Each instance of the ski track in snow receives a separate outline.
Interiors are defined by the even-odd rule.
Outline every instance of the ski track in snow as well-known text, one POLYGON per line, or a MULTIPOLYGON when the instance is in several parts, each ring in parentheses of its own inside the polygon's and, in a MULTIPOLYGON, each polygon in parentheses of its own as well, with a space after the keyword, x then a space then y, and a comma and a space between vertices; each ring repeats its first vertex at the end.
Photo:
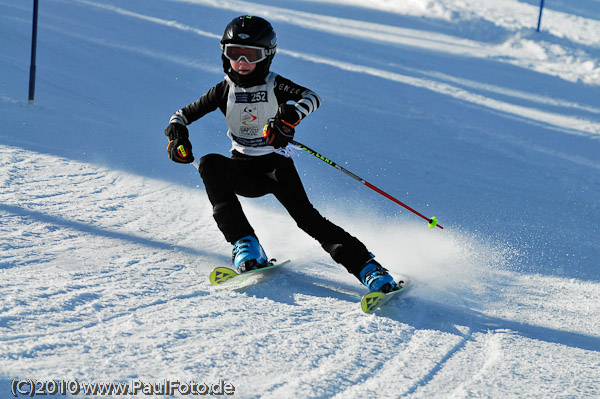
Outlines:
MULTIPOLYGON (((475 41, 433 32, 428 32, 322 15, 234 0, 217 1, 213 0, 173 0, 175 1, 232 10, 239 13, 246 12, 265 16, 272 20, 301 26, 310 29, 350 37, 354 39, 382 41, 390 44, 411 46, 461 56, 491 58, 562 77, 575 81, 580 79, 587 83, 600 84, 600 66, 595 63, 593 58, 581 51, 572 53, 566 48, 558 48, 550 42, 542 42, 523 37, 522 28, 528 24, 528 15, 535 15, 535 7, 505 0, 506 6, 482 8, 476 1, 471 4, 463 3, 458 7, 452 5, 438 14, 443 19, 451 19, 457 13, 471 23, 470 19, 490 21, 511 34, 507 41, 498 45, 475 41), (515 20, 504 18, 507 14, 521 16, 515 20), (543 67, 538 64, 540 60, 545 60, 543 67), (515 3, 521 8, 515 13, 515 3)), ((547 10, 550 22, 550 32, 558 38, 564 38, 591 47, 592 51, 597 51, 600 46, 600 21, 578 17, 547 10)), ((431 1, 427 1, 426 12, 418 16, 433 16, 430 10, 435 8, 431 1)), ((394 5, 385 4, 385 11, 393 11, 394 5)), ((364 1, 358 5, 369 7, 364 1)))
MULTIPOLYGON (((406 45, 428 50, 445 51, 451 54, 464 56, 500 59, 512 59, 515 51, 509 43, 494 48, 486 44, 434 33, 425 34, 421 31, 394 27, 299 12, 276 7, 261 6, 240 1, 184 0, 175 0, 181 2, 206 5, 219 8, 231 9, 237 12, 252 12, 277 21, 299 25, 308 28, 364 40, 374 40, 394 44, 406 45)), ((532 107, 519 106, 464 90, 457 86, 442 82, 384 70, 314 55, 308 53, 280 49, 278 53, 345 70, 370 75, 416 87, 423 88, 467 102, 551 126, 571 134, 600 135, 600 123, 593 120, 543 111, 532 107)), ((220 35, 200 30, 183 24, 129 11, 122 8, 85 0, 73 0, 80 3, 113 11, 120 14, 190 32, 203 36, 218 39, 220 35)), ((554 71, 550 69, 545 72, 572 80, 580 79, 596 84, 600 84, 600 66, 595 70, 589 70, 593 62, 582 62, 583 68, 579 74, 576 66, 571 64, 568 68, 564 68, 564 58, 573 58, 560 53, 556 61, 558 70, 554 71)), ((600 47, 600 39, 593 35, 591 45, 600 47)), ((538 65, 533 61, 521 67, 536 69, 538 65)), ((520 63, 524 58, 520 57, 508 62, 520 63)), ((543 59, 549 58, 545 50, 541 50, 543 59)), ((599 113, 600 108, 592 108, 590 112, 599 113)), ((531 53, 531 49, 524 49, 524 52, 531 53)), ((543 64, 547 70, 549 62, 543 64)), ((568 107, 577 106, 569 103, 568 107)), ((194 63, 187 60, 188 65, 194 63)), ((519 39, 517 43, 524 42, 519 39)))
MULTIPOLYGON (((297 233, 298 245, 312 248, 278 271, 267 281, 277 284, 277 290, 260 284, 236 291, 211 290, 206 277, 212 267, 226 264, 227 246, 220 243, 201 192, 51 156, 25 152, 2 145, 0 155, 3 180, 0 210, 2 218, 2 307, 0 320, 3 367, 14 376, 109 381, 180 379, 215 381, 224 377, 238 388, 238 396, 289 397, 435 397, 447 383, 455 387, 451 397, 467 397, 487 383, 490 373, 523 367, 513 345, 523 345, 515 336, 520 333, 531 340, 526 349, 552 352, 558 361, 586 358, 598 359, 598 352, 593 350, 600 340, 576 333, 594 328, 595 313, 587 300, 588 309, 575 309, 590 325, 573 325, 571 320, 548 320, 550 314, 541 309, 535 326, 519 320, 519 312, 508 314, 514 307, 499 310, 498 318, 468 307, 491 292, 472 293, 462 279, 481 289, 478 280, 494 279, 494 269, 480 270, 483 247, 460 238, 437 256, 439 264, 430 260, 413 266, 416 270, 428 264, 428 272, 411 271, 418 279, 399 307, 390 307, 378 316, 364 316, 357 306, 363 289, 340 268, 321 262, 320 250, 297 233), (180 190, 185 205, 176 215, 164 211, 165 197, 173 190, 180 190), (196 220, 164 235, 163 227, 188 218, 196 220), (197 230, 212 231, 201 236, 204 241, 214 236, 214 243, 198 245, 197 230), (260 364, 260 376, 247 372, 260 364), (549 323, 547 330, 538 326, 549 323)), ((519 290, 540 288, 539 280, 519 283, 519 290)), ((543 392, 544 373, 532 373, 531 377, 543 392)), ((264 229, 285 224, 275 217, 264 229)), ((598 286, 590 284, 589 299, 598 294, 598 286)), ((413 228, 416 238, 409 246, 426 239, 413 228)), ((261 233, 268 247, 276 237, 261 233)), ((252 208, 251 217, 261 217, 263 210, 252 208)), ((492 297, 503 303, 505 297, 497 292, 492 297)), ((497 256, 490 247, 487 257, 497 256)), ((525 367, 537 367, 534 359, 525 367)))
MULTIPOLYGON (((357 220, 340 209, 324 209, 324 213, 361 237, 395 275, 409 274, 415 283, 406 296, 376 315, 364 315, 357 304, 365 289, 292 224, 281 211, 244 201, 250 219, 264 221, 256 230, 270 256, 293 261, 256 285, 232 291, 215 289, 208 284, 207 274, 214 266, 227 266, 231 249, 215 227, 204 191, 103 166, 22 148, 16 140, 28 140, 1 130, 0 163, 0 397, 7 396, 12 378, 59 379, 113 382, 179 380, 213 383, 222 378, 236 386, 235 398, 331 397, 336 398, 468 398, 472 397, 583 398, 600 396, 600 339, 597 313, 600 288, 598 282, 518 272, 518 249, 449 227, 443 231, 423 229, 423 225, 385 217, 357 208, 365 218, 357 220), (403 253, 402 263, 396 265, 397 253, 403 253)), ((505 41, 492 43, 444 34, 239 1, 175 0, 167 3, 238 12, 250 11, 275 21, 326 34, 444 53, 452 56, 490 59, 587 85, 600 85, 597 58, 599 21, 548 10, 546 42, 533 40, 523 29, 523 15, 536 7, 507 0, 479 10, 472 1, 411 1, 401 5, 383 0, 360 2, 360 6, 439 20, 482 20, 506 31, 505 41), (516 5, 523 12, 507 12, 516 5)), ((596 140, 600 131, 598 106, 516 90, 432 71, 369 65, 283 48, 279 54, 365 77, 371 76, 434 92, 572 136, 596 140)), ((68 27, 47 24, 44 28, 88 45, 120 50, 210 74, 220 73, 217 67, 180 54, 108 39, 70 33, 68 27)), ((107 14, 210 39, 219 39, 218 32, 201 29, 153 13, 87 0, 59 0, 52 4, 78 5, 87 12, 101 10, 107 14)), ((600 169, 598 159, 575 155, 550 144, 538 144, 537 150, 591 169, 600 169)), ((16 121, 24 120, 31 112, 20 102, 2 94, 0 105, 16 121)), ((83 115, 87 122, 110 130, 116 122, 83 115)), ((353 0, 309 1, 324 4, 358 4, 353 0)), ((33 109, 54 116, 55 109, 41 107, 33 109)), ((2 0, 3 9, 24 8, 2 0)), ((110 98, 98 105, 110 108, 110 98)), ((57 128, 49 123, 44 134, 57 128)))

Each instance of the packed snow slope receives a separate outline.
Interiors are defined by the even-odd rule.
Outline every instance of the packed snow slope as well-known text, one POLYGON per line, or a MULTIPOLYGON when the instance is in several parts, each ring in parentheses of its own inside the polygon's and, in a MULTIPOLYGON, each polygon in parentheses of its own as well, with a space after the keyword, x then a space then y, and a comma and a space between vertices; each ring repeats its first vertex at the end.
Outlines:
MULTIPOLYGON (((40 2, 35 104, 27 104, 32 6, 24 0, 0 0, 0 398, 10 397, 14 379, 117 383, 177 381, 213 384, 222 380, 235 388, 235 398, 600 398, 600 4, 600 0, 546 1, 540 33, 536 32, 539 1, 409 0, 212 1, 208 0, 48 0, 40 2), (296 138, 428 216, 437 216, 444 229, 427 229, 427 223, 306 153, 295 159, 309 196, 322 213, 361 239, 395 276, 409 275, 415 284, 409 293, 375 315, 364 315, 357 304, 365 289, 303 233, 272 197, 242 202, 269 256, 293 261, 252 287, 232 291, 212 289, 206 276, 214 266, 228 266, 231 249, 214 224, 202 182, 193 166, 173 164, 166 156, 164 130, 173 111, 193 101, 223 78, 218 41, 227 22, 244 12, 264 16, 272 22, 280 39, 273 70, 320 93, 324 105, 298 127, 296 138)), ((221 113, 212 113, 189 127, 196 156, 230 149, 221 113)))

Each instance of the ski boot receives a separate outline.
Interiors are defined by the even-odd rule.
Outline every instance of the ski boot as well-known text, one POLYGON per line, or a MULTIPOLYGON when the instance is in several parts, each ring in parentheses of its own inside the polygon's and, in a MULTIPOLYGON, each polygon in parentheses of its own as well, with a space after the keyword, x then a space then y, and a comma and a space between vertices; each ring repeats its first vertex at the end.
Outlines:
POLYGON ((372 292, 378 291, 380 292, 387 293, 398 289, 398 286, 391 275, 388 273, 387 269, 383 268, 378 262, 373 259, 370 259, 362 270, 361 270, 359 274, 361 282, 372 292))
POLYGON ((232 261, 237 270, 241 273, 267 266, 269 265, 268 259, 262 247, 255 236, 251 235, 248 235, 236 241, 233 248, 232 257, 232 261))

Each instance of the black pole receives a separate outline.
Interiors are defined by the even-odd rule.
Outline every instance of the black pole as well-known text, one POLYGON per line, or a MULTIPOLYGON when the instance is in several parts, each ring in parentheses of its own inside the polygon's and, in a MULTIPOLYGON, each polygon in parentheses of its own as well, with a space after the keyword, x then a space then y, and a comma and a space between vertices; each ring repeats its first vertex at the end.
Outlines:
POLYGON ((33 104, 34 100, 35 85, 36 65, 36 57, 37 35, 38 6, 38 0, 34 0, 33 5, 32 44, 31 51, 30 73, 29 84, 29 96, 28 100, 29 104, 33 104))
POLYGON ((540 29, 542 16, 542 12, 544 5, 544 0, 541 0, 540 7, 539 15, 538 20, 537 30, 539 33, 540 29))

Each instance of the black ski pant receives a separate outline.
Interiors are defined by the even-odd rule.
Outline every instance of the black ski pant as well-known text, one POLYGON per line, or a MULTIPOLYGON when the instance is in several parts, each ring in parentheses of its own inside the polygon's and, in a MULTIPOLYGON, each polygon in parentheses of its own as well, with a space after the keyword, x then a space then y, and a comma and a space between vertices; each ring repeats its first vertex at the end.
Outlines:
POLYGON ((336 262, 341 264, 351 273, 358 277, 361 270, 371 256, 364 244, 341 228, 325 218, 313 207, 308 198, 292 159, 275 153, 262 156, 248 156, 234 151, 231 158, 218 154, 208 154, 201 158, 199 168, 209 199, 213 207, 213 216, 219 228, 227 241, 233 244, 239 239, 248 235, 254 235, 254 231, 243 211, 237 195, 252 198, 273 194, 284 207, 302 230, 317 240, 336 262))

